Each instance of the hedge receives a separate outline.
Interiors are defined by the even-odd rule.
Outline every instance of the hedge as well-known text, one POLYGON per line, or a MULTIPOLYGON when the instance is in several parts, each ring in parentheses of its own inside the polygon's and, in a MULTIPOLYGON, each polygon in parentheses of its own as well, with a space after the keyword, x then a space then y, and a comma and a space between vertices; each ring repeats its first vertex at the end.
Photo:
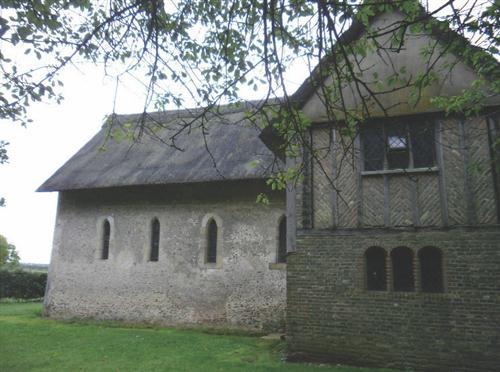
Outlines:
POLYGON ((43 298, 47 281, 47 273, 39 272, 33 272, 18 270, 14 271, 6 270, 0 270, 0 298, 13 298, 24 299, 43 298))

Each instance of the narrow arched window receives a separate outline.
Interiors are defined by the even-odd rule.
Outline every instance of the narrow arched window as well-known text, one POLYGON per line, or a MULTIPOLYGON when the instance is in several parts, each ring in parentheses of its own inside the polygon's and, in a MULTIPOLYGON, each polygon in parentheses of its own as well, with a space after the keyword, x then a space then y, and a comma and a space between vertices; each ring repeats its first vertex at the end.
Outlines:
POLYGON ((424 292, 433 292, 431 293, 443 292, 444 289, 443 280, 442 255, 440 250, 434 247, 425 247, 419 250, 418 254, 420 266, 421 282, 421 290, 424 292))
POLYGON ((104 261, 105 260, 109 258, 109 247, 110 243, 111 229, 110 222, 106 219, 103 224, 103 233, 102 238, 103 236, 102 245, 102 253, 101 257, 104 261))
POLYGON ((277 258, 277 263, 286 263, 286 259, 287 249, 286 245, 287 241, 287 231, 286 226, 287 224, 286 217, 282 217, 280 222, 279 225, 278 237, 277 258))
POLYGON ((152 262, 158 261, 159 257, 159 252, 160 230, 160 224, 157 218, 156 218, 152 221, 151 228, 151 242, 150 257, 150 261, 154 261, 152 262))
POLYGON ((217 263, 217 239, 218 231, 217 225, 214 219, 211 219, 208 224, 207 229, 207 242, 206 263, 217 263))
POLYGON ((413 252, 409 248, 405 247, 399 247, 394 249, 391 253, 391 257, 393 278, 393 291, 404 291, 409 292, 415 290, 414 276, 413 269, 413 252))
POLYGON ((384 291, 387 289, 386 260, 386 253, 384 249, 380 247, 371 247, 366 250, 365 254, 366 270, 366 286, 367 290, 380 291, 384 291))

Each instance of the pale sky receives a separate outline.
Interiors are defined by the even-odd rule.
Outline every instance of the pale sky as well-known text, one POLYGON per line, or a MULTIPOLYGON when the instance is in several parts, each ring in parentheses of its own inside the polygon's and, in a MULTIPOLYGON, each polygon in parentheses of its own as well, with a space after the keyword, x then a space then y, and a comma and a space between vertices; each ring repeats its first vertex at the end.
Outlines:
MULTIPOLYGON (((31 107, 29 113, 34 122, 26 128, 6 121, 1 122, 0 138, 11 143, 8 147, 9 163, 0 166, 0 196, 5 197, 8 205, 0 210, 0 234, 5 236, 10 243, 15 245, 23 262, 34 263, 49 263, 57 202, 57 193, 36 193, 35 190, 98 131, 106 114, 112 112, 115 87, 115 82, 110 79, 103 79, 103 70, 89 64, 78 69, 72 68, 65 70, 61 77, 65 84, 63 91, 65 99, 62 104, 38 104, 31 107)), ((117 113, 129 113, 142 111, 143 98, 140 87, 121 84, 118 91, 117 113)))

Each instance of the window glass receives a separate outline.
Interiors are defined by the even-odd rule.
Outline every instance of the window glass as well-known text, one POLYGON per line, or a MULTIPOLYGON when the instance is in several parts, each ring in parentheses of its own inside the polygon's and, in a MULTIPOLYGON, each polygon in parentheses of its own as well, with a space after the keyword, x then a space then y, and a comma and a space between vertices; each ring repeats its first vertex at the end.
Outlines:
POLYGON ((278 251, 277 254, 277 263, 286 263, 286 255, 287 251, 286 246, 286 217, 283 217, 280 222, 279 227, 278 251))
POLYGON ((410 125, 410 131, 413 159, 413 164, 414 168, 418 168, 431 167, 435 165, 435 142, 434 125, 428 123, 424 123, 419 125, 410 125))
POLYGON ((363 134, 363 143, 364 165, 364 170, 368 171, 381 170, 384 168, 384 141, 382 127, 380 126, 369 126, 364 129, 363 134))
POLYGON ((388 169, 404 169, 408 168, 409 162, 409 151, 406 127, 405 125, 400 125, 396 126, 386 126, 387 138, 387 163, 388 169))
POLYGON ((436 162, 435 143, 435 128, 432 122, 418 122, 414 120, 412 121, 395 123, 393 120, 391 124, 381 123, 369 123, 364 126, 362 132, 362 146, 364 161, 364 171, 374 171, 388 169, 426 168, 434 166, 436 162))
POLYGON ((105 260, 109 258, 109 253, 110 237, 111 229, 109 221, 106 219, 103 224, 103 235, 102 254, 101 259, 105 260))
POLYGON ((388 146, 390 150, 406 150, 407 148, 407 140, 405 136, 399 135, 392 135, 388 137, 388 146))
POLYGON ((208 224, 207 245, 207 249, 206 262, 209 263, 216 263, 217 259, 217 225, 215 221, 216 220, 211 219, 208 224))
POLYGON ((159 249, 160 229, 160 225, 159 220, 155 218, 152 223, 151 236, 151 246, 150 257, 150 261, 158 261, 159 259, 159 249))

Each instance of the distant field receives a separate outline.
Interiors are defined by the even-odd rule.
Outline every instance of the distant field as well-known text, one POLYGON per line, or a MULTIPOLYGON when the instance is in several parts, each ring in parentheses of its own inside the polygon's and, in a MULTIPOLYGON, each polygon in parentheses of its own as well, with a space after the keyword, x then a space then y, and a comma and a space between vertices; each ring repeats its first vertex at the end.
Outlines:
POLYGON ((280 341, 265 340, 258 337, 235 335, 222 335, 210 334, 199 331, 168 328, 144 328, 109 325, 58 322, 40 317, 42 307, 40 303, 9 303, 0 305, 0 348, 1 354, 0 371, 293 371, 334 371, 339 372, 370 371, 365 369, 286 363, 282 362, 284 343, 280 341))
POLYGON ((48 272, 49 265, 47 264, 40 264, 24 263, 20 263, 20 265, 23 270, 32 271, 44 272, 48 272))

